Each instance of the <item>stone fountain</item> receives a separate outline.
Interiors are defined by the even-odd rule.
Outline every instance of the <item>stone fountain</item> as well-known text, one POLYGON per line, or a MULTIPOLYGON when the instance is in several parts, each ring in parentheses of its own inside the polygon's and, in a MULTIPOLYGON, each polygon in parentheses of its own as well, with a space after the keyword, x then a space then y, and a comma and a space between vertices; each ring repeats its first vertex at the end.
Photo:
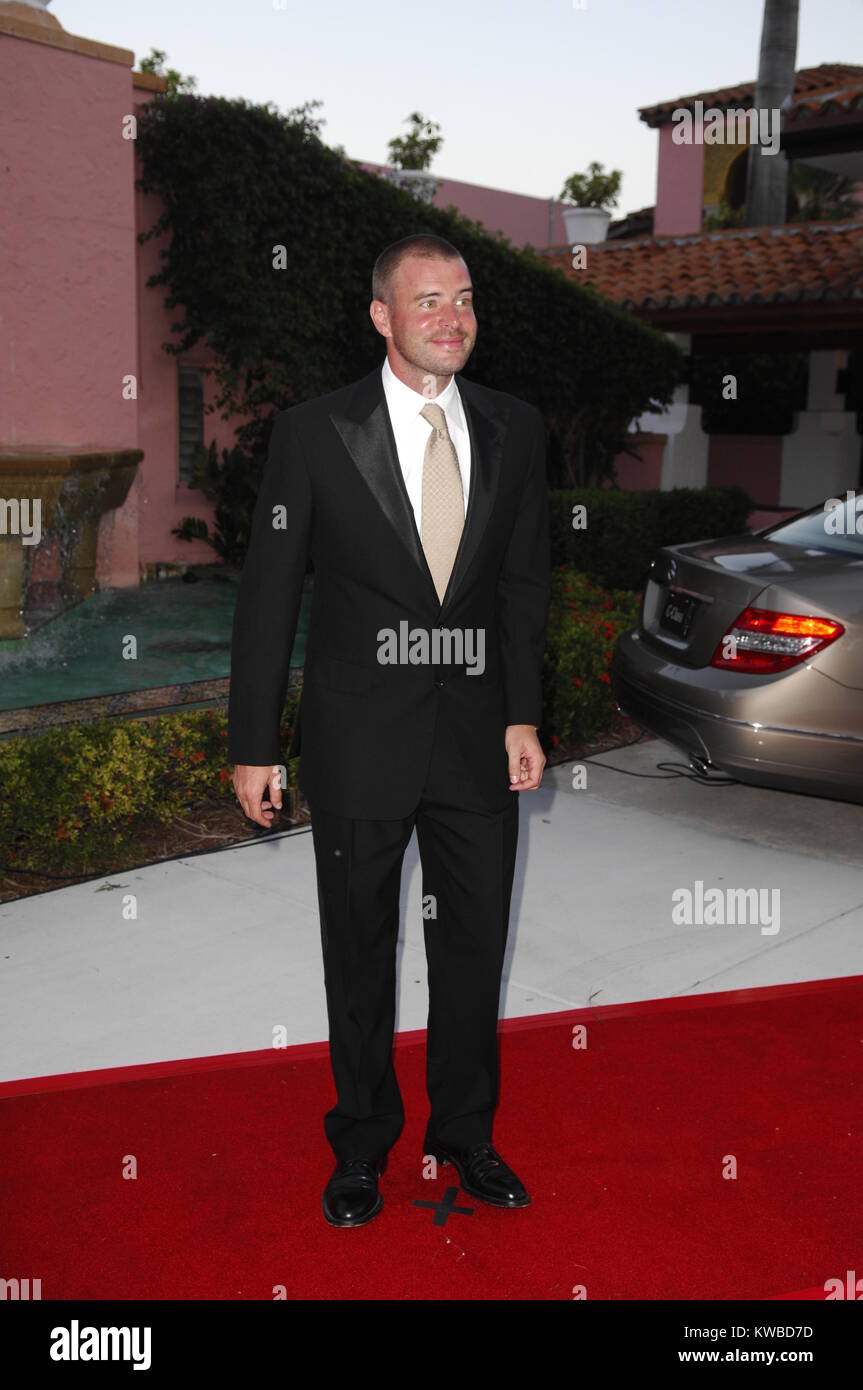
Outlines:
POLYGON ((95 591, 98 534, 101 516, 124 503, 144 451, 137 449, 64 448, 60 446, 16 448, 6 445, 0 446, 0 639, 23 637, 46 621, 78 603, 95 591))

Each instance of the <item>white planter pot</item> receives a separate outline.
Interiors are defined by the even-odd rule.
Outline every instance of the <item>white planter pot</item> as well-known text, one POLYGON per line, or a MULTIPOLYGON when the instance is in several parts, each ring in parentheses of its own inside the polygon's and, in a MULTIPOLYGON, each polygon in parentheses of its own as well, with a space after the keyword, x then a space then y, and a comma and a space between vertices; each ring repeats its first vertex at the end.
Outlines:
POLYGON ((563 207, 562 212, 568 243, 585 245, 601 243, 605 240, 611 217, 611 213, 597 208, 563 207))

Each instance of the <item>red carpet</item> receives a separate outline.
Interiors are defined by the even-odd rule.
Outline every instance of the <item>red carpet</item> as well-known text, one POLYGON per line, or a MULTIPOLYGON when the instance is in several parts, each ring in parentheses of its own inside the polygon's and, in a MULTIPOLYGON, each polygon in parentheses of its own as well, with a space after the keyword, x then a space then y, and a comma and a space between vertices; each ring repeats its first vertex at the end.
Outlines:
POLYGON ((383 1181, 384 1210, 368 1227, 334 1230, 323 1221, 319 1198, 332 1166, 321 1117, 333 1100, 325 1045, 10 1083, 0 1087, 3 1277, 42 1278, 42 1298, 272 1299, 279 1284, 291 1299, 572 1299, 574 1285, 585 1285, 589 1299, 807 1297, 850 1269, 863 1273, 863 1064, 863 976, 857 978, 548 1015, 502 1025, 502 1099, 494 1141, 534 1194, 525 1211, 497 1211, 459 1193, 455 1203, 474 1214, 451 1214, 443 1227, 415 1199, 440 1202, 456 1181, 448 1167, 433 1182, 422 1179, 420 1152, 425 1116, 423 1035, 401 1035, 395 1058, 409 1118, 383 1181), (572 1028, 587 1023, 587 1050, 572 1049, 572 1028), (737 1159, 737 1180, 722 1179, 727 1154, 737 1159), (138 1162, 135 1181, 121 1176, 130 1154, 138 1162))

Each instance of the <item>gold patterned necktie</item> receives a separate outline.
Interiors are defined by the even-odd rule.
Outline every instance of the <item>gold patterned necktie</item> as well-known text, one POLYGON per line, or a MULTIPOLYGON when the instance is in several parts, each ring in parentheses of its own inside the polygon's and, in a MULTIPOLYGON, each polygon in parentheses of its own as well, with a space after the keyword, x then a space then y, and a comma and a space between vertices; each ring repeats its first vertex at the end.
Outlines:
POLYGON ((465 522, 463 485, 456 451, 449 434, 443 409, 438 405, 429 402, 420 413, 433 427, 425 446, 422 481, 421 541, 441 604, 449 582, 465 522))

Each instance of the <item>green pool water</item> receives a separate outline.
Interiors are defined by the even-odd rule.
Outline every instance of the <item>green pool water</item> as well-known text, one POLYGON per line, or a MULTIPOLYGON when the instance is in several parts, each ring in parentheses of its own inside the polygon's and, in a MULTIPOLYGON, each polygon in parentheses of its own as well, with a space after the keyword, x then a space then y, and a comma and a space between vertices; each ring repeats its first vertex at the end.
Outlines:
MULTIPOLYGON (((194 570, 197 582, 186 582, 178 578, 151 582, 135 588, 102 591, 24 639, 0 642, 0 709, 4 710, 228 676, 230 667, 230 636, 239 575, 213 566, 194 570), (137 659, 123 659, 124 641, 129 634, 137 641, 137 659)), ((303 665, 311 589, 307 578, 292 659, 293 665, 303 665)))

